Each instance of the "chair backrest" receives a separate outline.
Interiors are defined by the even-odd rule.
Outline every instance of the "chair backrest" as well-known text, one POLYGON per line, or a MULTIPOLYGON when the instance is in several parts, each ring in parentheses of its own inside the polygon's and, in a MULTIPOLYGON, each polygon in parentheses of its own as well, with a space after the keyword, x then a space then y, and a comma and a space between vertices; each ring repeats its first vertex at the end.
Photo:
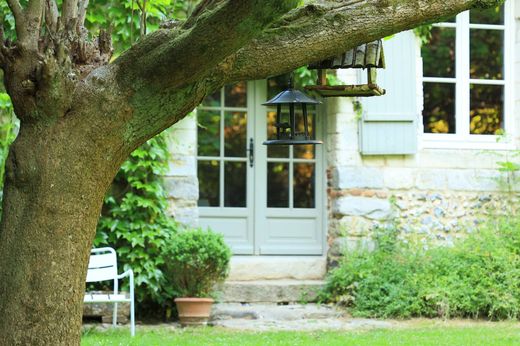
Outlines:
POLYGON ((116 253, 114 249, 109 247, 93 249, 92 248, 89 262, 86 280, 86 282, 93 282, 109 280, 114 280, 117 275, 117 258, 116 253))

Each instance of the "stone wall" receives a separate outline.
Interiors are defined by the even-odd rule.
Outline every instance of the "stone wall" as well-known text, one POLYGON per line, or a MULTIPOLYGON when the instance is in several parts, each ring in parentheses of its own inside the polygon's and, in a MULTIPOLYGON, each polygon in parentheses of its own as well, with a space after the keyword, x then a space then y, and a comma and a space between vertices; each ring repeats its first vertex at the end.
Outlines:
POLYGON ((332 216, 329 223, 329 263, 336 261, 338 257, 346 252, 361 248, 373 249, 375 245, 371 239, 374 230, 378 227, 394 227, 399 231, 402 238, 413 238, 427 245, 433 243, 452 244, 454 240, 463 237, 467 234, 476 231, 478 226, 490 215, 505 214, 509 212, 510 208, 519 202, 519 196, 500 193, 443 191, 398 190, 348 189, 329 193, 332 201, 332 216))
POLYGON ((189 115, 170 129, 168 136, 168 144, 171 156, 169 164, 169 170, 164 178, 165 186, 168 196, 169 202, 169 208, 168 213, 181 223, 188 226, 198 226, 198 210, 197 203, 199 191, 198 191, 197 168, 196 160, 197 148, 196 136, 197 126, 195 115, 189 115))

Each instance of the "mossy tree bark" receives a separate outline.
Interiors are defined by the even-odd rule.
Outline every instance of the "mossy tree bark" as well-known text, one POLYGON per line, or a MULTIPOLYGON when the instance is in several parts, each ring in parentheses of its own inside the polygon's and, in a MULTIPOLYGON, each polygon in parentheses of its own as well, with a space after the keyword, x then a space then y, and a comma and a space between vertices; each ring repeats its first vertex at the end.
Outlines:
POLYGON ((9 153, 4 191, 4 210, 0 230, 0 345, 78 345, 80 340, 81 313, 87 262, 104 194, 124 159, 140 144, 184 117, 209 93, 227 83, 240 80, 261 78, 285 72, 302 65, 340 53, 359 44, 478 6, 494 6, 498 0, 347 0, 325 1, 296 8, 298 1, 263 0, 257 1, 203 0, 187 21, 173 28, 161 29, 147 36, 110 64, 111 47, 109 35, 102 32, 97 40, 91 42, 83 25, 87 0, 63 0, 61 12, 54 0, 29 0, 24 8, 18 0, 6 0, 16 19, 17 41, 11 44, 2 38, 0 44, 0 67, 4 70, 5 84, 21 123, 20 132, 9 153))

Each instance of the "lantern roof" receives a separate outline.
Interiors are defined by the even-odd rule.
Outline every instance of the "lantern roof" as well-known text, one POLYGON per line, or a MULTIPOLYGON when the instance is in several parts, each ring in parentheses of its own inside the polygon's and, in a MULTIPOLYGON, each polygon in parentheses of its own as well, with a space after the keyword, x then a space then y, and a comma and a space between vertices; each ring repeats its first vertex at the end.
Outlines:
POLYGON ((359 46, 350 50, 343 54, 310 64, 307 68, 311 69, 331 69, 354 68, 385 68, 385 64, 382 40, 377 40, 359 46))
POLYGON ((296 89, 290 88, 283 91, 278 94, 268 101, 262 104, 266 106, 281 104, 292 104, 296 103, 303 104, 317 104, 322 103, 308 96, 304 93, 296 89))

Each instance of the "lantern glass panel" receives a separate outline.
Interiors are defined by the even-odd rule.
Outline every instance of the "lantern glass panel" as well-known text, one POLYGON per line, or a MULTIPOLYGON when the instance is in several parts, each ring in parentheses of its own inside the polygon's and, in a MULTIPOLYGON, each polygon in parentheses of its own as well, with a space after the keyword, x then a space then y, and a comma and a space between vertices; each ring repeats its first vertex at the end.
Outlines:
MULTIPOLYGON (((315 156, 315 145, 295 145, 294 148, 294 157, 300 159, 313 159, 315 156)), ((315 132, 315 106, 308 107, 308 128, 310 139, 314 139, 315 135, 314 130, 315 132)), ((296 121, 297 132, 304 132, 304 125, 303 118, 301 114, 301 108, 300 111, 295 114, 297 114, 296 121)))
MULTIPOLYGON (((274 146, 270 145, 272 146, 267 146, 267 156, 270 158, 289 158, 289 146, 280 146, 278 145, 274 146)), ((271 107, 267 113, 267 139, 276 139, 276 129, 274 125, 276 122, 276 109, 271 109, 271 107)), ((284 119, 288 119, 288 113, 283 115, 284 119)))

